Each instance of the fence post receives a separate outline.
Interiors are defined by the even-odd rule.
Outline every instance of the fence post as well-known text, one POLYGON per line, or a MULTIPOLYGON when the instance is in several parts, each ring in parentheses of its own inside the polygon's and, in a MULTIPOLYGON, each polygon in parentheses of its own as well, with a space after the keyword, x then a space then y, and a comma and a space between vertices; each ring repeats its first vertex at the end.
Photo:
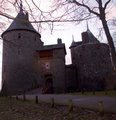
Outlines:
POLYGON ((68 107, 69 106, 69 107, 68 110, 69 108, 69 113, 73 111, 73 103, 71 98, 69 101, 68 107))
POLYGON ((38 96, 35 96, 35 101, 37 105, 38 103, 38 96))
POLYGON ((99 109, 99 114, 101 117, 104 116, 104 108, 103 101, 99 101, 98 104, 98 108, 99 106, 98 111, 99 109))
POLYGON ((9 95, 10 99, 12 98, 11 94, 10 97, 9 95))
POLYGON ((105 95, 108 95, 108 91, 106 89, 105 91, 105 95))
POLYGON ((26 101, 26 97, 25 92, 24 90, 23 96, 23 100, 26 101))
POLYGON ((51 104, 52 109, 55 105, 54 97, 53 99, 52 97, 50 101, 51 103, 51 104))
POLYGON ((16 100, 18 100, 18 96, 16 94, 16 100))
POLYGON ((95 95, 95 90, 93 88, 93 95, 95 95))

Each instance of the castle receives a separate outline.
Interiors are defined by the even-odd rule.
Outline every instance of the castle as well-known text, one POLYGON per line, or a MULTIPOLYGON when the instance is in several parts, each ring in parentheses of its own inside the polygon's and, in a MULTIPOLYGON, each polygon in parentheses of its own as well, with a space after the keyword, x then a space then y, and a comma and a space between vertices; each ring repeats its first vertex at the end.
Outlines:
POLYGON ((21 9, 16 17, 7 30, 2 33, 3 43, 3 59, 2 82, 2 89, 1 93, 7 95, 20 94, 25 91, 29 91, 34 89, 41 88, 43 93, 61 93, 84 89, 89 90, 103 90, 107 87, 107 83, 104 78, 112 73, 112 66, 110 54, 108 45, 104 43, 100 43, 94 36, 88 28, 86 32, 82 32, 82 41, 78 42, 73 41, 70 47, 72 63, 71 65, 65 65, 65 58, 66 52, 65 45, 60 38, 58 39, 57 44, 49 45, 45 45, 41 40, 41 36, 34 28, 29 21, 28 14, 21 9))

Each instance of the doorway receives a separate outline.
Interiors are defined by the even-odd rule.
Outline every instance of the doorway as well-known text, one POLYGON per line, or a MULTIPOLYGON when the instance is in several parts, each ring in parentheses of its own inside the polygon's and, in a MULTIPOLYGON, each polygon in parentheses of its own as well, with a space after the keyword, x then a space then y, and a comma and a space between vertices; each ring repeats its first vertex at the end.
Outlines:
POLYGON ((53 94, 54 93, 53 86, 53 79, 51 74, 47 74, 46 76, 45 74, 45 82, 43 90, 42 89, 43 94, 53 94))

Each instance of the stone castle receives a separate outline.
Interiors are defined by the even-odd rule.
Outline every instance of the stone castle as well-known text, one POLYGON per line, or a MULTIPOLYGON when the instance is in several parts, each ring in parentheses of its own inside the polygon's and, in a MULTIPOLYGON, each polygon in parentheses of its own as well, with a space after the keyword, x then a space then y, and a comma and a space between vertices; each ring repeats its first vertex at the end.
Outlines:
POLYGON ((82 41, 78 42, 73 41, 70 47, 72 63, 71 65, 65 65, 65 58, 66 52, 65 45, 60 38, 57 40, 57 44, 49 45, 45 45, 41 40, 41 36, 34 28, 29 21, 28 17, 28 13, 26 13, 21 9, 16 17, 7 30, 2 33, 3 43, 3 59, 2 82, 2 89, 1 93, 7 95, 20 94, 26 91, 30 91, 38 88, 41 89, 41 93, 61 93, 79 90, 85 89, 88 90, 103 90, 107 88, 107 83, 105 77, 112 73, 112 66, 110 54, 108 45, 104 43, 100 43, 94 36, 88 28, 86 32, 82 32, 82 41))

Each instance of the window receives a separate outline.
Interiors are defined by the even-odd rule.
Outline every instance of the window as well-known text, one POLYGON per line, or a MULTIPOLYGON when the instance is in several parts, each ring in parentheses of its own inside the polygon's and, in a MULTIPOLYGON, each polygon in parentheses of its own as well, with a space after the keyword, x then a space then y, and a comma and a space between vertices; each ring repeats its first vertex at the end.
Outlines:
POLYGON ((81 53, 79 56, 82 57, 81 53))
POLYGON ((44 51, 40 51, 39 54, 40 58, 49 58, 53 57, 53 51, 51 50, 48 50, 44 51))
POLYGON ((21 37, 21 33, 18 33, 18 37, 20 40, 21 37))
POLYGON ((34 40, 36 41, 36 34, 34 40))
POLYGON ((20 55, 21 51, 19 49, 18 51, 18 55, 20 55))

